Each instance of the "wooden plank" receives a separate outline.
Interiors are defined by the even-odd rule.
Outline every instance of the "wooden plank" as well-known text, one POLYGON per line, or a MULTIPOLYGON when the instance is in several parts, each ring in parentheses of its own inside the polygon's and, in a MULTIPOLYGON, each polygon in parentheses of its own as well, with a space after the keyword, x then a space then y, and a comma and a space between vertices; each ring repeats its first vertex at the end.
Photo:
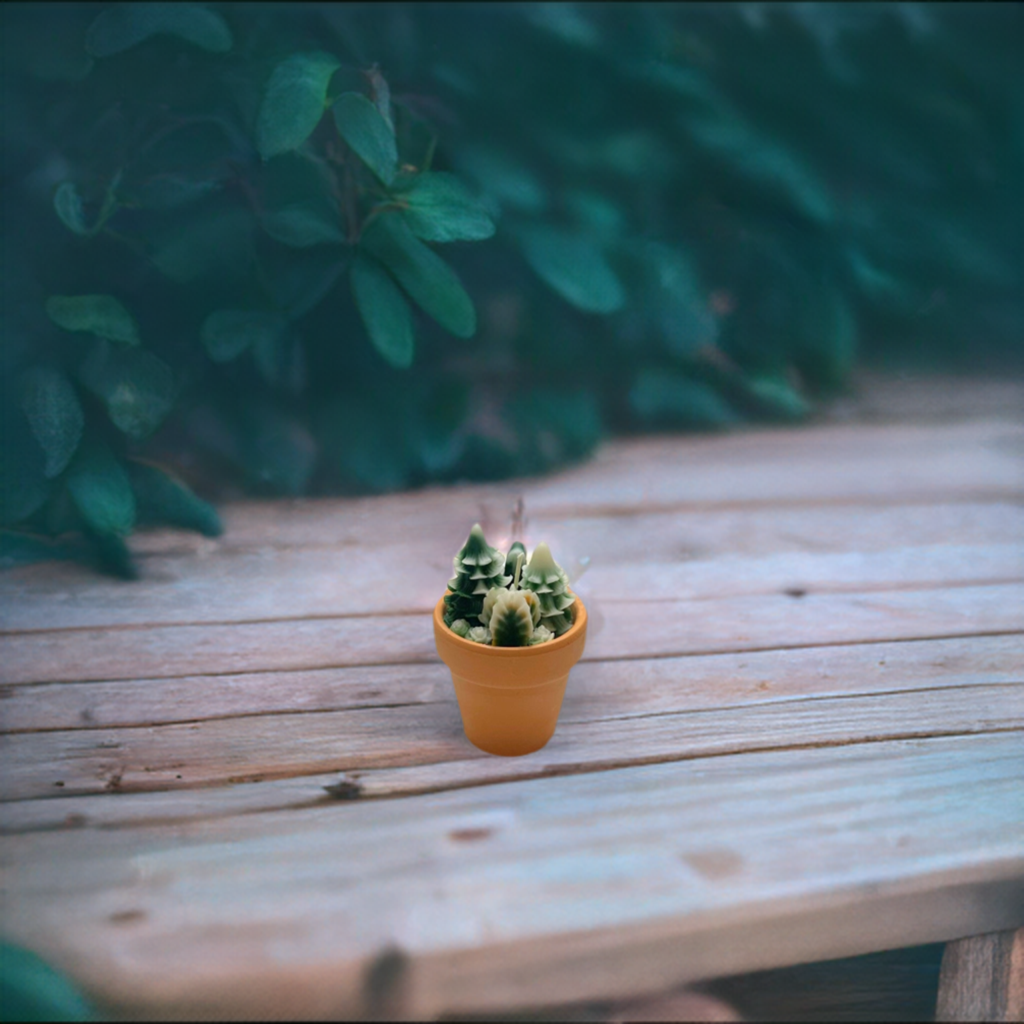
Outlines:
POLYGON ((609 510, 755 501, 759 504, 810 502, 949 501, 959 497, 1018 498, 1024 485, 1024 463, 1020 457, 1024 427, 1018 424, 976 422, 952 426, 824 427, 801 433, 775 430, 732 436, 687 440, 685 446, 672 439, 655 439, 611 445, 587 464, 532 487, 526 494, 527 503, 552 515, 582 508, 609 510))
MULTIPOLYGON (((298 546, 332 550, 332 565, 308 580, 313 590, 303 592, 300 582, 310 563, 298 552, 284 562, 281 606, 298 598, 297 614, 348 613, 358 602, 339 580, 380 578, 382 591, 367 603, 370 610, 407 608, 411 588, 420 602, 444 584, 451 555, 476 517, 482 520, 494 542, 503 542, 514 497, 523 494, 535 530, 557 545, 564 562, 588 555, 602 566, 645 550, 659 555, 678 541, 660 542, 643 521, 621 522, 665 508, 696 517, 679 547, 689 555, 707 543, 708 519, 725 517, 718 527, 718 552, 738 543, 766 516, 790 517, 788 550, 800 550, 802 536, 812 551, 829 516, 839 517, 825 531, 847 543, 833 549, 850 551, 849 520, 874 513, 884 519, 888 503, 969 502, 1017 503, 1024 497, 1024 460, 1020 459, 1024 425, 1002 422, 937 427, 823 427, 801 432, 774 430, 711 438, 660 438, 611 444, 587 465, 546 480, 513 481, 499 486, 438 488, 418 493, 347 501, 257 503, 226 508, 228 535, 219 542, 160 533, 188 557, 152 558, 146 564, 148 580, 134 586, 135 601, 123 601, 123 588, 69 565, 25 566, 0 575, 0 624, 6 630, 167 621, 192 621, 195 616, 230 618, 233 608, 249 602, 241 617, 267 617, 274 593, 263 585, 267 574, 283 568, 275 553, 298 546), (407 575, 410 566, 424 574, 404 590, 394 582, 407 575), (259 557, 224 561, 215 554, 260 551, 259 557), (397 545, 381 547, 381 536, 399 538, 397 545), (618 517, 619 523, 600 524, 601 516, 618 517), (590 524, 561 522, 583 516, 590 524)), ((903 508, 899 545, 914 542, 916 533, 903 508)), ((1015 536, 1002 536, 1006 543, 1024 536, 1017 510, 1015 536)), ((930 510, 918 508, 927 535, 930 510)), ((675 525, 669 516, 661 524, 672 538, 675 525)), ((144 552, 148 542, 144 536, 132 542, 144 552)))
MULTIPOLYGON (((1022 682, 1022 637, 1011 635, 873 644, 636 660, 582 663, 573 670, 560 718, 562 722, 688 711, 805 697, 1022 682)), ((365 666, 304 671, 14 686, 0 689, 0 732, 109 728, 196 722, 218 718, 379 708, 455 701, 450 674, 442 663, 423 665, 365 666)))
POLYGON ((1024 928, 1015 930, 976 936, 948 943, 943 957, 935 1017, 936 1021, 981 1021, 1004 1022, 1024 1020, 1024 928))
POLYGON ((521 778, 742 751, 857 742, 887 738, 977 733, 1024 728, 1024 682, 769 702, 742 707, 564 722, 546 748, 525 758, 507 759, 485 756, 465 739, 456 704, 445 703, 306 714, 267 715, 141 728, 59 731, 5 735, 0 744, 0 799, 13 800, 66 794, 140 791, 338 772, 356 773, 366 795, 395 795, 521 778))
POLYGON ((720 757, 425 796, 412 800, 339 804, 166 827, 38 833, 3 837, 5 932, 71 971, 111 1005, 163 1017, 322 1016, 358 1016, 364 1004, 366 971, 385 950, 405 965, 405 1012, 418 1017, 592 998, 620 998, 658 991, 699 978, 1013 927, 1024 921, 1024 793, 1019 786, 1022 750, 1020 733, 720 757))
MULTIPOLYGON (((10 599, 3 616, 3 632, 134 625, 168 625, 428 611, 445 590, 457 541, 449 549, 425 537, 416 542, 353 550, 342 548, 252 551, 149 560, 143 579, 132 584, 130 601, 124 583, 95 575, 80 579, 54 567, 11 579, 10 599)), ((794 550, 791 532, 787 551, 737 554, 722 544, 716 552, 697 550, 684 525, 667 516, 646 517, 649 521, 624 527, 619 519, 593 519, 589 530, 578 529, 580 519, 546 533, 566 566, 579 572, 581 559, 589 559, 584 585, 595 598, 617 600, 672 600, 777 593, 795 589, 824 593, 1024 581, 1024 506, 986 523, 1003 537, 1001 542, 953 543, 920 544, 909 520, 905 539, 882 550, 853 548, 850 536, 842 540, 842 528, 862 518, 851 511, 834 524, 836 551, 807 550, 814 542, 799 534, 804 550, 794 550)))
MULTIPOLYGON (((1001 584, 932 590, 797 595, 774 594, 691 601, 638 602, 606 601, 595 607, 584 659, 630 658, 1017 632, 1024 630, 1024 584, 1001 584)), ((300 670, 357 665, 427 663, 437 661, 430 616, 423 612, 415 615, 328 618, 210 625, 141 627, 116 630, 92 629, 14 634, 5 637, 0 683, 9 684, 167 677, 272 670, 300 670)), ((577 588, 586 603, 586 587, 577 588)))

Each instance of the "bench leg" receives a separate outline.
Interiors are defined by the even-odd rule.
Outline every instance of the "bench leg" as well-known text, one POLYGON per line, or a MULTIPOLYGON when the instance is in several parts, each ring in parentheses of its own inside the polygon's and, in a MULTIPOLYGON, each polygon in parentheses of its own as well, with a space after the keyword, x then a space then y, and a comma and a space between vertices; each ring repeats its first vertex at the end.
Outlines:
POLYGON ((953 1021, 981 1021, 1004 1022, 1024 1020, 1024 928, 972 937, 948 943, 942 960, 935 1020, 940 1022, 953 1021))

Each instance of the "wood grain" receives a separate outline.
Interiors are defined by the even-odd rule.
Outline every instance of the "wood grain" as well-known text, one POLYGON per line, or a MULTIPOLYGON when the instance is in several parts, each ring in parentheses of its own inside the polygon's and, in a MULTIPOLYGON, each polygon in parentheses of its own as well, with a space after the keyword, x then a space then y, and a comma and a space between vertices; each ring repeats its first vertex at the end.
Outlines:
POLYGON ((6 933, 53 956, 113 1003, 181 1016, 358 1016, 365 970, 382 951, 396 948, 409 958, 408 1010, 416 1016, 557 1000, 638 996, 702 977, 970 934, 994 919, 1007 928, 1024 905, 1024 796, 1020 790, 1021 738, 1019 734, 730 756, 429 795, 412 800, 341 804, 165 827, 37 833, 4 837, 6 933))
MULTIPOLYGON (((573 670, 560 717, 562 722, 701 710, 804 697, 847 695, 1022 682, 1022 636, 1012 635, 800 648, 620 661, 584 661, 573 670)), ((449 670, 439 662, 430 664, 365 666, 289 671, 9 686, 0 690, 0 732, 112 728, 200 722, 219 718, 340 711, 455 701, 449 670)))
MULTIPOLYGON (((773 595, 657 603, 605 602, 588 638, 584 659, 630 658, 1004 633, 1024 631, 1024 583, 938 589, 841 594, 773 595)), ((429 615, 420 613, 370 617, 334 617, 207 625, 74 630, 15 634, 5 638, 0 684, 147 678, 275 670, 279 671, 380 664, 430 663, 437 660, 429 615)), ((586 587, 577 588, 586 603, 586 587)))
POLYGON ((943 957, 935 1017, 936 1021, 981 1021, 1008 1022, 1024 1020, 1024 928, 1015 930, 976 936, 948 943, 943 957))
POLYGON ((590 463, 549 478, 354 500, 255 502, 226 507, 227 534, 216 541, 159 530, 133 539, 144 578, 131 586, 55 563, 0 573, 0 932, 69 970, 112 1015, 156 1019, 469 1015, 577 1000, 636 1000, 708 977, 1024 927, 1024 416, 1004 412, 951 423, 851 424, 695 438, 657 438, 608 444, 590 463), (544 750, 520 759, 489 758, 465 741, 449 678, 435 653, 428 614, 447 580, 451 555, 476 519, 503 544, 514 499, 526 498, 528 543, 547 538, 577 580, 592 622, 584 661, 575 667, 556 736, 544 750))
MULTIPOLYGON (((456 550, 461 542, 425 539, 413 544, 391 544, 379 549, 352 551, 345 548, 277 549, 148 559, 142 579, 132 584, 132 601, 125 601, 125 583, 94 575, 71 588, 56 567, 33 567, 32 584, 16 585, 4 616, 5 633, 73 628, 214 623, 314 617, 386 615, 398 612, 430 612, 450 577, 451 559, 443 553, 456 550), (347 585, 354 577, 362 582, 358 588, 347 585)), ((789 550, 774 550, 767 537, 759 554, 736 554, 743 549, 727 534, 709 551, 677 516, 658 516, 656 522, 622 524, 619 519, 573 520, 559 530, 545 531, 552 546, 569 568, 589 558, 582 582, 590 594, 602 600, 675 600, 774 594, 795 589, 818 593, 898 589, 1024 581, 1024 511, 997 505, 998 514, 977 515, 974 529, 991 531, 984 543, 954 543, 939 540, 944 523, 933 523, 935 543, 898 546, 875 550, 815 550, 828 539, 804 533, 800 516, 780 529, 773 546, 788 545, 789 550)), ((860 515, 849 513, 834 524, 833 548, 842 544, 843 518, 848 531, 865 528, 860 515)), ((747 516, 748 525, 739 516, 733 528, 741 536, 756 517, 747 516)))
POLYGON ((1024 728, 1024 683, 776 702, 759 706, 563 723, 543 752, 512 760, 486 757, 465 740, 456 704, 444 703, 298 715, 275 715, 153 727, 8 735, 0 746, 0 798, 7 800, 62 794, 137 791, 338 772, 356 773, 366 795, 395 795, 520 778, 599 769, 748 750, 842 744, 897 737, 963 734, 1024 728))

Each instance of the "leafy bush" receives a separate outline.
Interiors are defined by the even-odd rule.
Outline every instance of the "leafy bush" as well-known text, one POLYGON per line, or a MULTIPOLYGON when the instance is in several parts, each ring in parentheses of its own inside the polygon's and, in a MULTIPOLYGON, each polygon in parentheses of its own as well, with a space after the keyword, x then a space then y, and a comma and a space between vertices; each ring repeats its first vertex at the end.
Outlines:
POLYGON ((758 416, 798 421, 819 397, 842 387, 856 359, 966 366, 1019 355, 1024 259, 1024 118, 1019 5, 575 4, 3 4, 3 314, 0 521, 9 557, 80 556, 79 535, 110 569, 132 573, 124 539, 139 522, 162 520, 216 534, 218 518, 168 467, 205 489, 294 494, 381 491, 437 481, 538 472, 587 454, 606 430, 719 427, 758 416))

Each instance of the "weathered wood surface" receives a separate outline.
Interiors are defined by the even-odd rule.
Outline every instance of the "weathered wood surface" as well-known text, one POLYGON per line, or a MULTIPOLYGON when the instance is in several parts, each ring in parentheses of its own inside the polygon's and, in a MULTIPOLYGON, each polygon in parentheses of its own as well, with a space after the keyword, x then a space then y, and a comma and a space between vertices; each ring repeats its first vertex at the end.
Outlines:
POLYGON ((609 445, 592 463, 548 479, 352 501, 253 502, 226 508, 227 534, 216 542, 161 530, 135 539, 144 578, 127 585, 54 563, 0 574, 0 930, 68 968, 114 1012, 161 1016, 365 1016, 381 1004, 417 1016, 646 995, 705 977, 1021 927, 1024 909, 1024 421, 1005 411, 956 423, 823 426, 713 438, 657 439, 609 445), (475 518, 500 542, 516 495, 525 497, 529 541, 545 538, 578 579, 593 625, 584 660, 574 669, 557 733, 545 750, 518 760, 486 756, 465 741, 448 677, 433 648, 429 612, 448 579, 451 555, 475 518), (342 781, 343 802, 322 789, 342 781))
POLYGON ((970 1021, 1015 1022, 1024 1020, 1024 928, 1016 930, 976 936, 949 943, 943 957, 936 1011, 936 1021, 970 1021))

